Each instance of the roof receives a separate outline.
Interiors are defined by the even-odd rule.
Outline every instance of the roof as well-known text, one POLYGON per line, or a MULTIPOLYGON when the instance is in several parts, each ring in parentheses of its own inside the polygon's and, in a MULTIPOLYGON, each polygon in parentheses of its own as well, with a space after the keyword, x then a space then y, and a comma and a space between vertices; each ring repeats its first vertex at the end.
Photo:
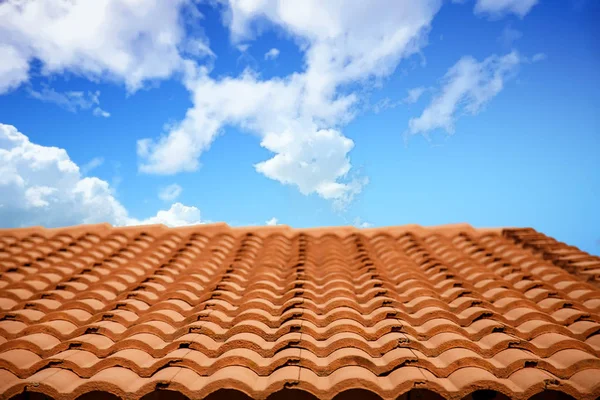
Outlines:
POLYGON ((236 393, 241 398, 334 398, 437 398, 455 399, 506 398, 524 399, 551 393, 581 399, 600 397, 600 260, 530 229, 477 229, 465 224, 426 228, 415 225, 367 229, 347 228, 293 229, 286 226, 235 228, 222 224, 175 228, 160 225, 122 228, 106 225, 84 225, 59 229, 29 228, 0 230, 0 398, 29 398, 39 392, 56 399, 75 399, 84 394, 108 398, 109 393, 124 399, 150 399, 177 392, 191 398, 226 398, 236 393))

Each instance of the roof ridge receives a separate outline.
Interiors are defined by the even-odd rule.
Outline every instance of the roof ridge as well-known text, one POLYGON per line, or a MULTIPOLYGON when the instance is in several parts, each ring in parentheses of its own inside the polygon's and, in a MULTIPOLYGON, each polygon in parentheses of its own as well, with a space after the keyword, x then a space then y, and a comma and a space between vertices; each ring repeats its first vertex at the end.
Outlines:
POLYGON ((238 231, 263 231, 267 232, 284 231, 299 231, 313 233, 336 231, 340 232, 371 232, 384 230, 401 231, 468 231, 495 231, 499 233, 502 231, 522 228, 492 227, 475 227, 468 223, 453 223, 433 225, 408 224, 365 227, 358 227, 351 225, 337 225, 296 228, 286 224, 268 225, 254 225, 232 226, 224 222, 209 223, 171 227, 164 224, 152 224, 121 226, 108 223, 84 224, 56 227, 45 227, 40 225, 12 228, 0 228, 0 234, 11 233, 15 234, 22 233, 30 234, 40 232, 56 233, 64 231, 103 231, 112 230, 127 231, 149 230, 153 231, 164 230, 184 231, 201 229, 206 230, 212 230, 216 228, 238 231))

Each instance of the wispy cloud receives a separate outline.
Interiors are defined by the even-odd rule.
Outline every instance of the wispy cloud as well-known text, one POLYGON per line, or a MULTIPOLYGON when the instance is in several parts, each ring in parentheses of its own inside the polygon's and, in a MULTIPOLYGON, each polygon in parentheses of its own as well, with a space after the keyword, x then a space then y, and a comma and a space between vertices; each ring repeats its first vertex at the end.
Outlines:
POLYGON ((272 48, 267 52, 266 52, 264 56, 265 60, 273 60, 277 58, 279 56, 280 52, 277 48, 272 48))
POLYGON ((266 225, 271 226, 278 225, 278 219, 274 217, 265 222, 266 225))
POLYGON ((209 57, 216 58, 216 54, 211 50, 208 44, 208 39, 189 38, 182 47, 185 53, 197 57, 209 57))
POLYGON ((407 90, 407 96, 400 100, 394 100, 389 97, 386 97, 380 100, 370 107, 372 111, 377 114, 388 110, 393 109, 404 104, 413 104, 417 102, 422 96, 422 95, 431 90, 430 88, 421 87, 418 87, 407 90))
POLYGON ((399 101, 395 101, 388 97, 385 97, 374 104, 371 108, 374 113, 378 114, 387 110, 395 108, 401 104, 401 102, 399 101))
POLYGON ((404 103, 411 104, 416 103, 427 90, 425 87, 417 87, 412 89, 408 90, 408 94, 403 100, 404 103))
POLYGON ((362 220, 360 217, 356 217, 353 222, 353 224, 355 227, 362 228, 368 228, 373 227, 373 224, 362 220))
POLYGON ((441 88, 438 93, 432 100, 419 117, 410 119, 407 134, 424 134, 440 128, 449 133, 453 133, 456 119, 461 115, 466 114, 475 115, 494 97, 503 89, 505 82, 513 77, 522 59, 515 51, 503 56, 493 55, 480 62, 469 56, 462 57, 445 75, 441 83, 441 88))
POLYGON ((538 0, 477 0, 474 10, 476 14, 485 14, 493 18, 498 18, 511 13, 516 15, 522 18, 531 11, 531 10, 538 2, 538 0))
POLYGON ((159 192, 159 198, 162 200, 167 202, 172 201, 179 197, 183 190, 181 186, 175 183, 161 189, 159 192))
POLYGON ((111 181, 111 186, 115 192, 116 191, 117 191, 123 180, 123 178, 121 173, 121 169, 122 165, 119 161, 113 161, 115 160, 111 161, 112 166, 113 174, 111 181))
POLYGON ((100 91, 75 91, 59 92, 46 85, 43 85, 42 89, 38 91, 31 88, 27 89, 30 96, 41 101, 55 104, 65 109, 70 112, 76 112, 80 110, 88 110, 93 108, 93 115, 97 116, 108 117, 111 115, 99 107, 100 101, 100 91))
POLYGON ((238 44, 236 47, 241 54, 237 59, 236 62, 237 65, 242 67, 247 70, 254 70, 258 69, 259 64, 255 57, 251 54, 249 50, 251 46, 246 43, 238 44))
POLYGON ((107 118, 111 116, 112 115, 108 112, 104 110, 99 107, 95 107, 93 111, 93 115, 95 116, 107 118))
POLYGON ((104 158, 100 157, 95 157, 87 163, 80 167, 80 170, 82 175, 86 175, 103 164, 104 162, 104 158))
POLYGON ((510 48, 513 44, 513 43, 522 37, 522 33, 514 28, 509 24, 503 30, 498 40, 503 47, 510 48))

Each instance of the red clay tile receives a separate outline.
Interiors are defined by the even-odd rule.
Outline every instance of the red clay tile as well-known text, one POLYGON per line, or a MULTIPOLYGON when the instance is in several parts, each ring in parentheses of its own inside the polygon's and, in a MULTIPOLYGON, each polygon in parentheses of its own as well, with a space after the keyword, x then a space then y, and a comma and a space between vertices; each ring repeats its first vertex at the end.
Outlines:
POLYGON ((203 398, 221 388, 231 388, 261 400, 276 392, 298 388, 324 400, 350 389, 365 389, 385 399, 394 399, 412 390, 426 390, 457 400, 485 388, 515 399, 526 399, 550 389, 581 399, 596 399, 600 394, 600 260, 529 229, 475 229, 467 225, 424 228, 415 225, 374 229, 330 228, 296 230, 287 227, 233 228, 219 224, 182 228, 155 226, 118 228, 102 225, 53 229, 33 228, 0 230, 0 398, 9 398, 24 391, 44 393, 56 399, 72 400, 85 393, 103 391, 127 399, 137 399, 157 390, 175 390, 190 398, 203 398))

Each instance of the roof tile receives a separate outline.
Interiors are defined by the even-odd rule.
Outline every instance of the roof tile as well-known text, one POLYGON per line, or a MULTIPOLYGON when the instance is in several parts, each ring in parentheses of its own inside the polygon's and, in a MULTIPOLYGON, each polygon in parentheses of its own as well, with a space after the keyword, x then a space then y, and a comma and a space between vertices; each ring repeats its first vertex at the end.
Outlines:
POLYGON ((189 397, 201 398, 226 386, 260 399, 280 390, 300 389, 326 400, 348 389, 365 389, 388 400, 415 389, 426 389, 456 400, 482 389, 494 390, 514 399, 526 399, 549 388, 583 400, 600 397, 600 279, 600 260, 530 229, 476 229, 464 224, 426 229, 415 225, 373 229, 329 228, 295 230, 285 226, 244 228, 215 224, 181 228, 154 226, 115 228, 105 225, 54 229, 32 228, 0 230, 0 397, 9 398, 25 390, 44 393, 57 399, 74 399, 85 393, 99 390, 134 400, 156 390, 176 390, 189 397))

